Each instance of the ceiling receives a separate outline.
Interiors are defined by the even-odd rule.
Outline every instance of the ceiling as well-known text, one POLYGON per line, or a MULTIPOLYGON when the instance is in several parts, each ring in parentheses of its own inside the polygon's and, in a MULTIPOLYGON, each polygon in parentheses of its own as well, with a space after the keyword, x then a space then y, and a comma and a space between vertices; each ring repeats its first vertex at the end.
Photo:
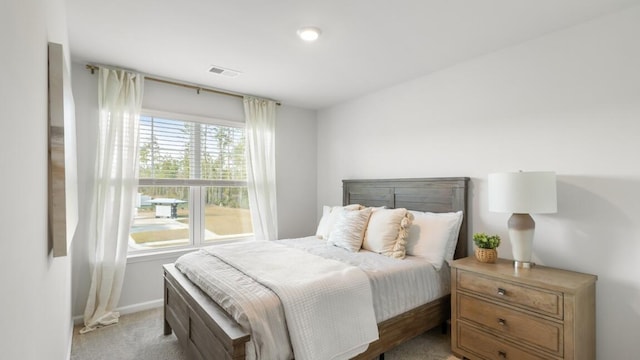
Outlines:
POLYGON ((66 0, 70 48, 73 61, 122 67, 165 78, 278 100, 287 105, 311 109, 321 109, 513 45, 640 3, 638 0, 313 0, 66 0), (296 36, 296 29, 310 25, 322 28, 322 34, 315 43, 305 43, 296 36), (242 72, 235 78, 208 73, 211 64, 242 72))

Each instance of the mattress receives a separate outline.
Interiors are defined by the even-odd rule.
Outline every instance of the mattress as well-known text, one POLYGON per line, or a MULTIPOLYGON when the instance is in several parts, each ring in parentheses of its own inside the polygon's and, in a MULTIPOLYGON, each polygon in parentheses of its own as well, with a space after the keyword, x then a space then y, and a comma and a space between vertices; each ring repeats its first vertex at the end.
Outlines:
MULTIPOLYGON (((181 256, 176 262, 176 268, 186 275, 193 283, 206 293, 244 328, 250 331, 253 336, 247 346, 247 359, 266 359, 270 358, 287 359, 293 358, 283 310, 278 296, 269 289, 217 258, 202 250, 181 256)), ((446 295, 450 293, 450 268, 445 265, 438 272, 433 265, 421 258, 409 256, 402 260, 394 259, 364 250, 355 253, 333 246, 327 245, 326 241, 311 236, 306 238, 279 240, 277 243, 306 251, 325 258, 337 260, 360 268, 367 274, 371 286, 375 316, 378 323, 446 295)))

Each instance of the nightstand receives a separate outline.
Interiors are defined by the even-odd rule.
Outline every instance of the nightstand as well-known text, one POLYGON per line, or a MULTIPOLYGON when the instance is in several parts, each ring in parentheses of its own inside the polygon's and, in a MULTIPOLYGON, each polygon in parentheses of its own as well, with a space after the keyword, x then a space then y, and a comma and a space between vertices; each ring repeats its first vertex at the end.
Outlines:
POLYGON ((536 266, 530 269, 514 269, 512 261, 500 259, 494 264, 479 263, 473 256, 453 261, 451 269, 452 351, 456 356, 474 360, 481 359, 549 360, 554 359, 595 360, 595 290, 596 276, 542 266, 536 266))

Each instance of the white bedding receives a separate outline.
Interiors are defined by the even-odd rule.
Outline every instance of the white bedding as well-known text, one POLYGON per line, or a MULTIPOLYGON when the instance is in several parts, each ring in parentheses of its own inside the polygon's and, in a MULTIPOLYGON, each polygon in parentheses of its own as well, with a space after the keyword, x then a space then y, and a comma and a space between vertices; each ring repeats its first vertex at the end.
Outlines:
MULTIPOLYGON (((232 316, 243 327, 250 330, 252 334, 251 340, 247 345, 247 359, 292 359, 293 355, 285 323, 284 313, 278 296, 269 289, 243 274, 223 261, 202 250, 185 255, 176 261, 176 267, 232 316)), ((356 266, 363 270, 369 278, 372 292, 375 316, 378 323, 445 295, 449 293, 449 269, 446 265, 439 271, 423 259, 409 256, 403 260, 393 259, 364 250, 354 253, 329 245, 324 241, 313 236, 299 239, 281 240, 276 243, 304 250, 310 253, 356 266)))
POLYGON ((350 358, 366 350, 369 343, 378 339, 378 335, 369 280, 364 272, 357 267, 348 265, 342 262, 317 256, 301 250, 273 242, 261 241, 249 241, 206 247, 204 251, 226 262, 272 290, 278 295, 283 306, 292 347, 297 360, 317 360, 350 358), (343 322, 345 318, 351 319, 348 323, 343 322))

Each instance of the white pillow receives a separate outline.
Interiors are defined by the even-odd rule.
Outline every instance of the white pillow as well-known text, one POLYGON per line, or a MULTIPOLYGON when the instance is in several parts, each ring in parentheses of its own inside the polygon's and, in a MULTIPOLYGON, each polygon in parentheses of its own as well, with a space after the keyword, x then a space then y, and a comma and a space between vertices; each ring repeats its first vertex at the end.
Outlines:
POLYGON ((405 248, 407 231, 414 216, 404 208, 397 209, 373 209, 367 227, 362 247, 365 249, 390 257, 401 259, 405 258, 405 248))
POLYGON ((317 228, 316 237, 320 239, 327 239, 336 221, 339 217, 341 212, 345 210, 358 210, 362 207, 356 203, 351 205, 343 206, 323 206, 323 214, 317 228))
POLYGON ((328 238, 328 244, 344 248, 352 252, 358 252, 361 247, 369 218, 371 214, 371 208, 366 208, 361 210, 349 210, 341 211, 339 216, 328 238))
POLYGON ((412 212, 414 219, 407 238, 406 254, 422 257, 434 265, 437 270, 440 270, 444 261, 453 259, 463 215, 462 211, 446 213, 412 212))
POLYGON ((329 217, 332 209, 332 207, 328 206, 324 205, 326 206, 323 206, 323 213, 318 225, 316 233, 316 237, 322 239, 324 234, 327 232, 328 224, 329 217))

